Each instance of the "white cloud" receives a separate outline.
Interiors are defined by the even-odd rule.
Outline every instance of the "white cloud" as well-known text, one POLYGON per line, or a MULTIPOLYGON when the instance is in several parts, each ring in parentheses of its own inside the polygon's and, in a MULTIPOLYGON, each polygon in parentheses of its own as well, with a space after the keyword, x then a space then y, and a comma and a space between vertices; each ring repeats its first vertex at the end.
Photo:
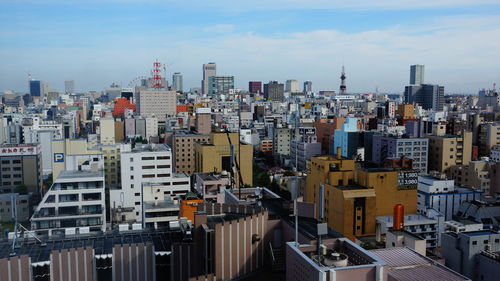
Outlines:
POLYGON ((231 24, 217 24, 215 25, 214 25, 203 28, 203 31, 207 32, 220 33, 227 33, 231 32, 235 30, 235 26, 231 24))
POLYGON ((410 64, 420 63, 426 65, 426 81, 432 83, 439 83, 445 86, 447 92, 475 92, 482 87, 488 87, 494 82, 500 82, 500 66, 497 61, 500 56, 500 17, 494 16, 455 16, 427 22, 416 26, 394 26, 389 28, 352 33, 347 33, 336 30, 318 30, 265 36, 257 33, 243 33, 232 27, 232 32, 202 39, 194 39, 180 36, 174 40, 170 37, 127 37, 127 44, 111 37, 102 45, 89 48, 23 50, 23 57, 18 57, 19 50, 3 50, 0 55, 3 66, 0 70, 0 89, 26 89, 26 73, 31 72, 59 87, 64 79, 75 79, 80 87, 97 90, 116 82, 126 84, 136 76, 148 74, 150 63, 157 58, 167 63, 174 61, 171 72, 180 71, 184 74, 186 87, 199 86, 201 78, 201 64, 210 61, 217 61, 219 75, 235 75, 237 86, 246 87, 248 80, 278 80, 283 81, 287 79, 312 80, 315 89, 338 89, 341 64, 346 64, 348 89, 357 92, 372 91, 378 86, 381 91, 400 92, 408 81, 410 64))

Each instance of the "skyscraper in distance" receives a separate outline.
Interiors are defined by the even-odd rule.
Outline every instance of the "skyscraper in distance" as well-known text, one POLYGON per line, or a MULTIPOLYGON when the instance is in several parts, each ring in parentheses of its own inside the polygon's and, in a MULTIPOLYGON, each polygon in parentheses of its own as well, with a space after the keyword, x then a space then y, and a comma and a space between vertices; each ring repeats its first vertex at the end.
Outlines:
POLYGON ((285 92, 291 93, 295 93, 300 91, 299 89, 299 85, 297 80, 293 79, 290 79, 286 81, 285 88, 285 92))
POLYGON ((305 94, 313 92, 312 91, 312 82, 308 80, 303 83, 303 91, 305 94))
POLYGON ((410 85, 419 85, 424 84, 424 78, 425 66, 423 65, 411 65, 410 68, 410 85))
POLYGON ((249 92, 252 93, 262 93, 262 82, 260 81, 250 81, 249 84, 249 92))
POLYGON ((204 96, 207 96, 209 93, 209 84, 208 86, 209 81, 209 77, 216 76, 216 63, 212 62, 211 62, 207 64, 203 64, 203 73, 202 88, 202 92, 204 96))
POLYGON ((264 96, 266 100, 273 101, 283 101, 284 99, 284 84, 280 83, 276 81, 270 81, 269 83, 265 84, 264 85, 264 96))
POLYGON ((65 93, 74 93, 75 91, 75 81, 73 80, 65 80, 64 85, 65 83, 65 93))
POLYGON ((181 73, 179 72, 175 72, 172 77, 173 85, 177 91, 183 92, 183 77, 181 73))
POLYGON ((30 91, 30 95, 33 96, 37 96, 37 97, 41 96, 42 90, 42 84, 40 80, 30 80, 29 83, 30 91))

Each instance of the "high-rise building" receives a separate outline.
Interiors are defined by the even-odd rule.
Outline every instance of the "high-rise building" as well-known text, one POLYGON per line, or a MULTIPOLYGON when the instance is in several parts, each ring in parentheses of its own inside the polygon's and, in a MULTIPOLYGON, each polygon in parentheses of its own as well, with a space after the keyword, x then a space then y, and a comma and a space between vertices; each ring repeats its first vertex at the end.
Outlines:
POLYGON ((423 84, 419 85, 410 85, 405 87, 405 91, 404 95, 405 99, 405 103, 410 103, 408 104, 416 103, 420 105, 427 110, 441 111, 443 109, 444 101, 444 86, 435 85, 431 84, 423 84))
POLYGON ((304 94, 307 94, 312 92, 312 82, 310 81, 305 81, 303 84, 303 90, 304 94))
POLYGON ((140 115, 144 117, 157 117, 159 122, 165 122, 167 116, 174 116, 176 113, 176 92, 159 89, 148 89, 139 91, 137 99, 137 104, 138 110, 140 115))
POLYGON ((285 92, 291 93, 295 93, 300 91, 298 81, 294 79, 289 79, 291 80, 287 80, 286 83, 285 92))
POLYGON ((413 168, 422 173, 427 173, 428 163, 428 152, 429 140, 421 138, 401 138, 397 136, 390 136, 374 135, 372 139, 372 160, 374 163, 381 164, 387 159, 394 158, 400 158, 404 156, 413 159, 413 168))
POLYGON ((0 146, 0 193, 7 193, 16 192, 16 188, 22 185, 26 186, 28 191, 34 194, 38 194, 42 185, 42 161, 41 148, 39 144, 4 144, 0 146))
POLYGON ((68 93, 75 93, 75 81, 73 80, 67 80, 64 82, 65 86, 65 92, 68 93))
POLYGON ((410 68, 410 85, 419 85, 424 84, 424 65, 411 65, 410 68))
POLYGON ((270 81, 269 83, 265 84, 264 85, 264 98, 270 101, 283 101, 284 97, 284 84, 280 83, 276 81, 270 81))
POLYGON ((262 82, 260 81, 250 81, 249 84, 249 92, 252 93, 262 93, 262 82))
POLYGON ((234 76, 210 76, 208 79, 208 96, 214 97, 218 97, 221 95, 226 95, 226 96, 230 94, 230 91, 234 90, 234 76))
POLYGON ((177 91, 183 92, 183 77, 181 73, 179 72, 175 72, 172 77, 173 85, 177 91))
POLYGON ((31 96, 35 96, 40 97, 43 90, 42 87, 42 82, 39 80, 30 80, 29 82, 30 90, 30 94, 31 96))
POLYGON ((216 64, 213 62, 211 62, 207 64, 203 64, 203 72, 202 89, 202 93, 205 97, 206 96, 209 94, 209 77, 214 76, 216 76, 216 64))
POLYGON ((471 160, 472 150, 472 132, 462 132, 464 133, 461 135, 430 136, 429 137, 429 171, 447 172, 450 167, 457 165, 468 165, 471 160))

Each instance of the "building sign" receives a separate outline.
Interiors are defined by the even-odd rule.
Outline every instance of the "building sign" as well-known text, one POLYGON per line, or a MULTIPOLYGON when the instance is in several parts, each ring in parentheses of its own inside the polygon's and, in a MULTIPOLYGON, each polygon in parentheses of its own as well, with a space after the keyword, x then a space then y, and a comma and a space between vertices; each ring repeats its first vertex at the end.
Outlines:
POLYGON ((315 135, 316 133, 316 131, 315 127, 303 127, 299 128, 299 134, 302 135, 315 135))
POLYGON ((416 171, 402 171, 398 173, 398 190, 416 190, 418 185, 418 172, 416 171))
POLYGON ((39 146, 32 146, 21 145, 17 146, 1 146, 0 149, 0 156, 11 156, 30 155, 37 155, 39 151, 39 146))
POLYGON ((55 163, 59 163, 64 162, 64 153, 54 153, 54 161, 55 163))

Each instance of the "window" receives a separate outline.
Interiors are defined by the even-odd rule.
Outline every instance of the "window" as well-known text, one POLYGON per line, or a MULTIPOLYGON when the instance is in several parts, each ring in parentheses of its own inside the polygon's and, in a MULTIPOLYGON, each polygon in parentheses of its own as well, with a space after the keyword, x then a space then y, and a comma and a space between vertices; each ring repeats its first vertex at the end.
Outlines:
POLYGON ((146 174, 148 175, 143 175, 142 178, 153 178, 156 176, 153 174, 146 174))
POLYGON ((140 193, 136 193, 133 195, 137 196, 140 196, 140 193))
POLYGON ((156 158, 152 157, 143 157, 140 159, 145 160, 153 160, 156 158))
POLYGON ((138 205, 140 205, 140 202, 135 202, 136 207, 138 205))
POLYGON ((472 245, 477 245, 477 241, 472 241, 472 245))
POLYGON ((170 156, 159 156, 155 158, 158 160, 169 160, 170 158, 170 156))
POLYGON ((134 178, 133 174, 132 176, 131 174, 130 179, 133 180, 134 178))
POLYGON ((168 165, 157 165, 157 168, 160 168, 158 169, 163 168, 169 168, 172 166, 168 165))
POLYGON ((158 174, 157 177, 170 177, 170 174, 158 174))
POLYGON ((142 166, 142 169, 153 169, 156 167, 153 165, 151 166, 142 166))
POLYGON ((133 188, 134 188, 134 184, 131 184, 130 187, 133 188))
POLYGON ((134 167, 132 165, 130 168, 130 171, 133 171, 134 169, 134 167))

